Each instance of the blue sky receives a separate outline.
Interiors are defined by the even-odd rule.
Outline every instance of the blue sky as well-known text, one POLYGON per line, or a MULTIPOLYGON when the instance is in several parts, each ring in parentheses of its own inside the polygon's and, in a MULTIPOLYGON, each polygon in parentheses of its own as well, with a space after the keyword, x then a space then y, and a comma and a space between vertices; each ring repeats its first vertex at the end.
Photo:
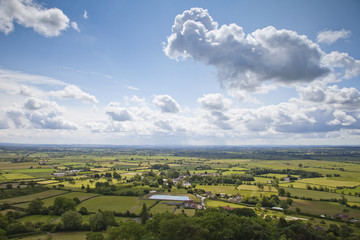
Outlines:
POLYGON ((0 136, 3 142, 25 143, 112 144, 224 145, 289 144, 323 144, 350 145, 359 144, 360 107, 360 51, 358 46, 360 35, 358 26, 360 5, 358 1, 148 1, 137 1, 39 0, 0 0, 0 136))

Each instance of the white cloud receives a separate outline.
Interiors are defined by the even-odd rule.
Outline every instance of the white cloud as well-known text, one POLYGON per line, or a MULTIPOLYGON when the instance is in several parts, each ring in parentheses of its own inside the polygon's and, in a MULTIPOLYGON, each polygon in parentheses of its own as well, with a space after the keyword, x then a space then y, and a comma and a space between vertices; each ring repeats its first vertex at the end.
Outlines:
POLYGON ((1 118, 0 121, 0 129, 6 129, 10 128, 10 127, 7 120, 3 118, 1 118))
POLYGON ((153 102, 156 106, 160 108, 162 112, 167 113, 178 113, 180 109, 180 108, 178 104, 171 96, 167 95, 158 95, 154 98, 153 102))
POLYGON ((94 96, 82 91, 80 88, 74 85, 68 85, 62 90, 56 91, 52 91, 48 94, 59 98, 68 99, 77 99, 81 100, 86 103, 97 103, 98 101, 95 96, 94 96))
POLYGON ((69 19, 61 10, 57 8, 53 8, 47 9, 43 7, 39 4, 32 0, 0 0, 0 30, 6 34, 7 34, 14 30, 14 22, 24 26, 33 28, 36 32, 46 37, 55 37, 60 35, 62 31, 66 30, 69 26, 69 19))
POLYGON ((346 53, 342 53, 335 51, 332 52, 324 56, 323 60, 326 65, 332 68, 343 68, 345 72, 337 74, 340 75, 336 77, 340 78, 349 79, 358 76, 360 73, 360 60, 357 60, 353 58, 346 53))
POLYGON ((127 85, 125 85, 126 88, 130 90, 137 91, 141 90, 140 89, 133 86, 127 85))
POLYGON ((218 73, 218 77, 223 87, 229 90, 236 89, 251 91, 258 91, 263 90, 264 85, 267 81, 276 82, 279 84, 291 84, 297 82, 310 82, 329 73, 329 69, 322 65, 321 60, 323 54, 318 45, 310 40, 305 36, 289 30, 279 30, 271 26, 257 30, 246 36, 241 27, 235 24, 223 25, 219 28, 217 23, 212 19, 207 10, 199 8, 192 8, 175 17, 175 22, 172 28, 172 34, 167 38, 167 43, 164 47, 165 54, 171 59, 188 58, 216 67, 218 73))
POLYGON ((209 94, 205 95, 201 98, 198 99, 198 101, 203 108, 210 110, 224 110, 230 108, 232 103, 230 99, 224 98, 225 97, 221 94, 209 94))
POLYGON ((106 114, 110 116, 112 120, 121 122, 134 120, 133 119, 133 118, 127 109, 121 107, 119 103, 111 103, 107 105, 105 109, 106 110, 106 114))
POLYGON ((326 30, 319 32, 317 36, 317 41, 318 43, 322 43, 331 44, 335 42, 339 39, 345 39, 350 37, 351 33, 351 31, 343 29, 339 31, 326 30))
POLYGON ((346 114, 345 112, 339 110, 335 110, 337 111, 334 111, 333 116, 336 118, 328 123, 330 124, 328 125, 340 125, 347 126, 352 124, 356 122, 356 120, 355 118, 351 116, 346 114))
POLYGON ((80 30, 77 23, 73 21, 71 23, 71 27, 78 32, 80 32, 80 30))
POLYGON ((28 74, 16 71, 9 70, 3 69, 0 68, 0 82, 2 83, 0 86, 1 88, 3 84, 4 85, 17 84, 25 83, 23 84, 42 85, 67 85, 65 82, 52 78, 38 75, 28 74))
POLYGON ((85 9, 84 11, 83 18, 86 19, 88 19, 88 13, 85 9))
POLYGON ((9 120, 13 123, 13 127, 18 128, 24 128, 47 129, 60 129, 73 130, 77 129, 76 124, 66 120, 64 117, 64 110, 60 107, 54 102, 42 99, 34 98, 30 98, 25 101, 23 105, 16 104, 11 107, 5 109, 6 114, 9 120))
POLYGON ((334 109, 355 110, 360 109, 360 92, 356 89, 352 87, 350 88, 340 88, 336 85, 331 86, 327 86, 322 84, 318 84, 316 85, 312 85, 305 87, 298 87, 297 89, 299 93, 302 100, 319 104, 325 104, 334 109))

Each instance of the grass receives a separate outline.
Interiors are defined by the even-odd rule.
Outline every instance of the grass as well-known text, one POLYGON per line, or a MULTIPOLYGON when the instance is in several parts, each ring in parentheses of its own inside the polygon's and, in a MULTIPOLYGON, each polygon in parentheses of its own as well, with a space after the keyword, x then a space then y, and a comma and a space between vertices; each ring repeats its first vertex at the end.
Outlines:
POLYGON ((38 166, 38 162, 22 162, 18 163, 6 162, 0 162, 0 169, 3 170, 20 169, 30 169, 31 167, 38 166))
MULTIPOLYGON (((79 198, 79 199, 81 202, 93 197, 98 196, 100 195, 98 194, 93 193, 77 192, 69 192, 71 193, 66 193, 61 195, 61 197, 64 197, 72 199, 76 197, 79 198)), ((44 205, 44 207, 48 207, 53 205, 54 204, 54 200, 59 196, 55 196, 49 198, 43 199, 44 205)), ((24 208, 24 209, 28 207, 29 202, 25 202, 27 203, 16 204, 15 206, 17 207, 24 208)))
MULTIPOLYGON (((308 198, 312 198, 313 200, 328 199, 341 199, 342 197, 342 195, 340 194, 328 192, 318 191, 301 189, 291 188, 284 188, 286 191, 291 193, 291 196, 295 196, 308 198)), ((350 202, 360 202, 360 198, 359 197, 351 196, 345 195, 347 196, 343 196, 350 202)))
POLYGON ((296 181, 301 183, 319 185, 329 187, 338 187, 336 186, 343 187, 352 187, 359 186, 360 184, 360 182, 349 181, 335 180, 333 177, 332 179, 326 178, 313 178, 309 179, 304 179, 296 181))
MULTIPOLYGON (((297 199, 293 199, 294 201, 290 208, 290 210, 296 210, 296 208, 300 208, 302 212, 314 214, 319 216, 321 215, 325 215, 332 216, 338 213, 342 213, 343 211, 346 207, 338 203, 331 202, 315 201, 309 201, 297 199)), ((356 218, 360 218, 360 210, 356 209, 347 208, 349 211, 349 216, 352 217, 356 218)))
POLYGON ((162 213, 168 211, 170 213, 172 213, 176 207, 176 206, 169 205, 165 204, 169 202, 170 201, 162 201, 160 202, 153 207, 151 208, 151 212, 154 213, 162 213))
POLYGON ((9 174, 5 174, 1 175, 6 179, 4 180, 10 180, 25 179, 30 179, 34 177, 31 176, 26 174, 18 173, 7 173, 9 174))
POLYGON ((217 193, 223 193, 235 195, 240 191, 236 190, 234 185, 197 185, 196 188, 206 190, 204 191, 209 191, 214 194, 217 193))
MULTIPOLYGON (((89 232, 59 232, 57 233, 51 233, 49 234, 52 238, 50 239, 55 240, 75 240, 73 239, 80 240, 85 240, 86 238, 86 234, 89 232)), ((48 239, 48 234, 43 234, 44 235, 31 236, 23 238, 20 239, 24 240, 44 240, 48 239)))
POLYGON ((215 207, 213 208, 228 206, 231 208, 244 208, 245 206, 232 203, 229 203, 221 201, 206 199, 205 203, 206 207, 215 207))
POLYGON ((80 203, 77 207, 78 210, 83 206, 87 208, 88 211, 92 212, 96 212, 99 210, 97 209, 119 212, 125 212, 128 210, 131 212, 139 213, 144 202, 148 207, 149 207, 155 203, 157 202, 154 200, 142 200, 137 197, 117 196, 99 196, 80 203))
POLYGON ((10 204, 12 204, 24 202, 28 202, 34 199, 39 198, 41 199, 59 195, 67 193, 67 191, 59 190, 49 190, 47 191, 46 191, 38 193, 26 195, 13 198, 4 199, 0 200, 0 203, 4 203, 6 202, 10 204))
POLYGON ((276 189, 272 187, 272 191, 269 191, 268 187, 265 186, 263 191, 259 191, 257 187, 258 186, 250 185, 243 185, 245 184, 237 186, 239 187, 236 190, 234 185, 215 185, 217 186, 211 185, 199 185, 195 188, 206 190, 204 191, 209 191, 214 194, 217 193, 223 193, 235 195, 240 194, 240 195, 251 196, 258 196, 262 195, 269 196, 275 194, 276 194, 276 189))
POLYGON ((47 223, 51 222, 60 218, 59 216, 51 215, 33 215, 29 216, 26 216, 20 219, 20 222, 24 223, 26 222, 30 222, 34 223, 39 222, 47 223))

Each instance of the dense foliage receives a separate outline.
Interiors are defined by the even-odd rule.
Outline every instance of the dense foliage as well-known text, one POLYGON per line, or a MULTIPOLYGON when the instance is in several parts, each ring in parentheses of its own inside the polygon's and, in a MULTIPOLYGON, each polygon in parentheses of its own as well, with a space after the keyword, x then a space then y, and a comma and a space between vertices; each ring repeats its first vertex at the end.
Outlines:
POLYGON ((296 240, 309 239, 336 239, 336 236, 340 236, 344 239, 356 239, 360 236, 355 235, 351 229, 347 225, 343 225, 339 228, 334 227, 327 230, 321 227, 315 226, 310 223, 306 223, 298 221, 287 221, 284 219, 275 220, 268 217, 267 218, 255 217, 254 213, 251 217, 247 216, 249 213, 244 212, 245 216, 241 210, 231 211, 227 211, 223 209, 210 209, 203 211, 197 211, 193 217, 188 217, 184 215, 175 215, 167 213, 159 214, 154 215, 145 225, 137 222, 130 221, 122 223, 117 227, 112 227, 107 229, 106 239, 110 240, 131 239, 138 240, 142 239, 177 240, 225 240, 236 239, 240 240, 257 239, 261 240, 272 239, 292 239, 296 240))

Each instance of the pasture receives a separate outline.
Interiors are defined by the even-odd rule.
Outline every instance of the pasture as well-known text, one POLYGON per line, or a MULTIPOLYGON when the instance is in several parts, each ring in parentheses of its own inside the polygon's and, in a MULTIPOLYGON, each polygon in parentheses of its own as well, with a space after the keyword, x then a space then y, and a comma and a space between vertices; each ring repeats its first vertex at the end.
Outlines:
POLYGON ((238 204, 230 203, 222 201, 206 199, 205 204, 206 207, 211 207, 215 208, 220 207, 225 207, 227 206, 231 208, 242 208, 246 207, 246 206, 238 204))
POLYGON ((360 210, 356 209, 348 208, 338 203, 331 202, 315 201, 310 201, 297 199, 293 199, 294 201, 290 208, 290 210, 296 211, 296 208, 300 208, 301 212, 309 213, 314 214, 319 216, 322 215, 332 216, 338 213, 343 213, 344 208, 345 209, 349 209, 349 213, 348 213, 350 217, 359 218, 360 218, 360 210))
POLYGON ((89 212, 96 212, 100 209, 102 210, 106 210, 118 212, 124 212, 128 211, 136 213, 140 213, 142 205, 145 203, 148 207, 156 203, 156 201, 154 200, 142 200, 137 197, 119 196, 99 196, 80 203, 77 207, 78 210, 83 206, 87 208, 89 212))
POLYGON ((4 202, 11 204, 19 203, 28 202, 32 200, 37 198, 42 199, 60 195, 67 193, 69 192, 62 190, 49 190, 47 191, 46 191, 38 193, 26 195, 13 198, 3 199, 0 200, 0 203, 6 203, 4 202))
MULTIPOLYGON (((284 188, 286 191, 291 193, 291 196, 295 196, 308 198, 312 198, 313 200, 328 199, 341 199, 343 195, 341 194, 329 192, 318 191, 301 189, 291 188, 284 188)), ((360 197, 351 196, 345 195, 347 196, 343 196, 350 202, 360 202, 360 197)))

